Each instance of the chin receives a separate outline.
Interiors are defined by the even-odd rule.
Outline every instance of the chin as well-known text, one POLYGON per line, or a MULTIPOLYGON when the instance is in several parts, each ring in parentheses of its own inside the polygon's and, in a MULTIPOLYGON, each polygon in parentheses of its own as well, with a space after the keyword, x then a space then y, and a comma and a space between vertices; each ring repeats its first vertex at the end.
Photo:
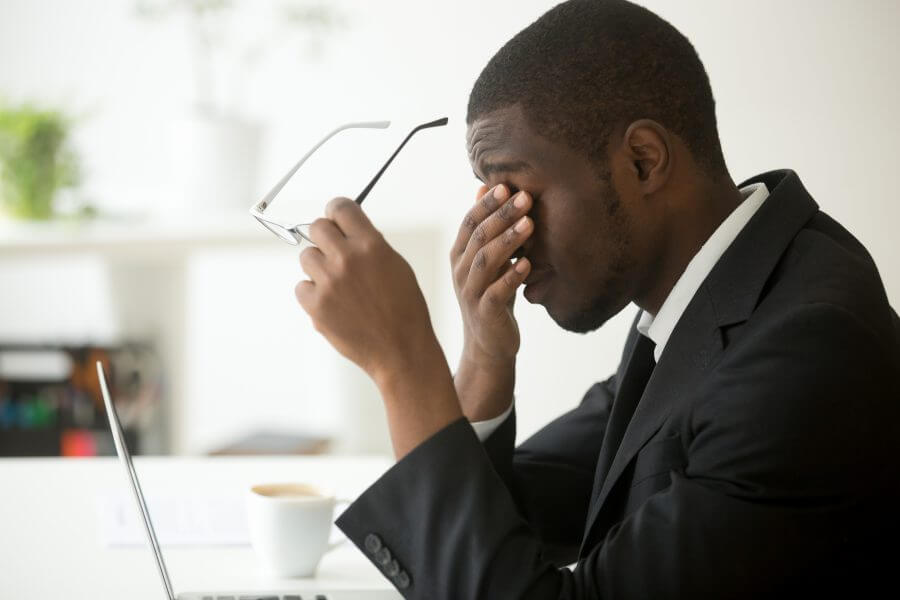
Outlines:
POLYGON ((550 305, 545 306, 548 314, 561 328, 574 333, 586 333, 596 330, 621 311, 627 303, 617 306, 606 298, 596 300, 589 308, 577 310, 560 310, 550 305))

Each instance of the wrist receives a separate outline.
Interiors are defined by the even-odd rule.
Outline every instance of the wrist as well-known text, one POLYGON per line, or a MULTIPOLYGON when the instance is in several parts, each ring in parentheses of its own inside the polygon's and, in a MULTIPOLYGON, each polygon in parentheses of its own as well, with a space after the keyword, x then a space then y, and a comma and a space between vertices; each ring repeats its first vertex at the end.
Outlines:
POLYGON ((454 385, 464 414, 472 422, 488 420, 498 416, 508 409, 513 399, 515 380, 515 359, 499 360, 484 359, 473 353, 464 352, 454 379, 454 385))
POLYGON ((401 352, 392 353, 390 360, 375 366, 370 370, 369 375, 381 392, 394 395, 402 389, 411 391, 417 387, 428 388, 437 380, 446 380, 449 376, 449 367, 437 339, 432 333, 411 344, 401 352))
POLYGON ((483 351, 473 344, 466 342, 464 344, 462 353, 460 359, 459 368, 475 371, 495 372, 502 371, 506 371, 515 368, 516 354, 504 355, 490 354, 483 351))
POLYGON ((395 363, 392 368, 379 370, 373 377, 384 402, 395 455, 399 460, 426 439, 449 424, 463 416, 446 360, 436 340, 434 347, 427 351, 414 355, 403 364, 395 363))

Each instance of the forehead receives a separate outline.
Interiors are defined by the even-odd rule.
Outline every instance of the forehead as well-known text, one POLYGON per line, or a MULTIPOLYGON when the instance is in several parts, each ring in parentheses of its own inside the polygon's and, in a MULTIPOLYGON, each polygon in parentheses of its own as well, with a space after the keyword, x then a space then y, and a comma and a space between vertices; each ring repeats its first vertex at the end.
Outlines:
POLYGON ((469 160, 476 175, 485 181, 494 172, 527 171, 533 173, 541 172, 546 173, 556 171, 577 158, 572 150, 560 144, 551 141, 535 132, 528 122, 521 108, 517 104, 484 114, 468 126, 466 140, 469 160))
POLYGON ((540 142, 528 126, 521 109, 516 105, 492 111, 474 120, 468 127, 466 137, 467 150, 470 162, 476 173, 484 176, 491 165, 500 162, 527 162, 527 158, 535 158, 534 146, 540 142))

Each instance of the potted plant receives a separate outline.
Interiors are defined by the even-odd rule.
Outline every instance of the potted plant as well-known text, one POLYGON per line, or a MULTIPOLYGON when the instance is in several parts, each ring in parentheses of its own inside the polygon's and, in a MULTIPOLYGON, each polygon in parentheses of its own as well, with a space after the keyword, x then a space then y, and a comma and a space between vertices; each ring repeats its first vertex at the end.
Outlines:
POLYGON ((302 31, 311 51, 315 54, 324 33, 342 24, 342 17, 321 0, 294 0, 287 2, 257 4, 232 0, 135 0, 138 17, 149 21, 160 22, 176 19, 184 23, 189 34, 193 97, 185 115, 172 121, 170 129, 170 155, 176 187, 181 197, 167 207, 157 207, 166 216, 183 214, 192 208, 203 210, 210 208, 245 209, 255 200, 256 176, 262 133, 260 124, 247 114, 243 98, 256 69, 268 54, 286 42, 297 40, 296 31, 302 31), (243 25, 242 11, 249 9, 268 13, 268 22, 259 32, 243 25))
POLYGON ((70 126, 69 118, 56 110, 44 110, 27 105, 14 107, 0 104, 0 209, 14 219, 47 220, 54 216, 54 205, 60 190, 73 187, 78 183, 80 172, 78 160, 73 150, 68 146, 70 126))

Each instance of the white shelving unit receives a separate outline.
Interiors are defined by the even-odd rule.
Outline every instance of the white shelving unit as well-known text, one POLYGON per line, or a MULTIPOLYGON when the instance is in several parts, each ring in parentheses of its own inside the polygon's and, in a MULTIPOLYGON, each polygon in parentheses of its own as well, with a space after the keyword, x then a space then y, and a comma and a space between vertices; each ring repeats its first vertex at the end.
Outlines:
MULTIPOLYGON (((192 370, 197 361, 197 341, 202 349, 209 349, 209 340, 189 338, 193 323, 189 323, 189 278, 192 258, 215 250, 258 252, 284 262, 295 260, 280 253, 291 251, 245 213, 231 214, 182 222, 171 222, 135 219, 101 219, 88 223, 27 223, 0 221, 0 263, 8 264, 37 257, 84 256, 100 262, 108 280, 112 322, 117 323, 117 331, 124 339, 151 340, 158 350, 166 376, 166 397, 161 416, 166 424, 164 446, 174 454, 198 452, 197 436, 209 432, 216 411, 221 422, 238 422, 243 411, 254 410, 254 402, 269 402, 261 408, 271 414, 283 399, 274 397, 271 384, 258 398, 246 398, 247 391, 223 391, 207 367, 202 382, 192 370)), ((339 451, 360 452, 388 451, 382 407, 366 379, 357 369, 323 346, 321 357, 329 366, 323 371, 325 380, 314 392, 322 406, 337 404, 341 413, 339 451)), ((428 302, 436 304, 437 274, 444 265, 440 233, 436 228, 418 227, 385 231, 385 236, 411 263, 428 302)), ((269 373, 281 391, 289 389, 302 373, 293 357, 278 356, 279 361, 269 373)), ((247 370, 246 380, 262 370, 255 350, 244 348, 242 337, 232 340, 242 364, 223 368, 247 370)), ((289 303, 290 282, 279 279, 275 300, 289 303)), ((233 316, 244 324, 255 315, 240 313, 233 316)), ((291 308, 290 315, 301 321, 303 317, 291 308)), ((242 271, 234 275, 239 278, 247 275, 242 271)), ((294 421, 305 421, 303 413, 294 421)), ((309 335, 319 337, 310 328, 309 335)))
POLYGON ((164 445, 176 454, 182 451, 183 432, 179 430, 183 422, 179 413, 185 405, 187 269, 189 259, 195 252, 217 248, 256 247, 272 246, 273 238, 247 214, 233 213, 178 222, 134 218, 100 219, 88 222, 60 222, 34 223, 0 221, 0 260, 13 260, 37 257, 85 255, 100 259, 107 273, 114 313, 109 317, 119 324, 124 339, 149 339, 155 344, 160 355, 167 381, 166 400, 162 416, 166 426, 164 445))

